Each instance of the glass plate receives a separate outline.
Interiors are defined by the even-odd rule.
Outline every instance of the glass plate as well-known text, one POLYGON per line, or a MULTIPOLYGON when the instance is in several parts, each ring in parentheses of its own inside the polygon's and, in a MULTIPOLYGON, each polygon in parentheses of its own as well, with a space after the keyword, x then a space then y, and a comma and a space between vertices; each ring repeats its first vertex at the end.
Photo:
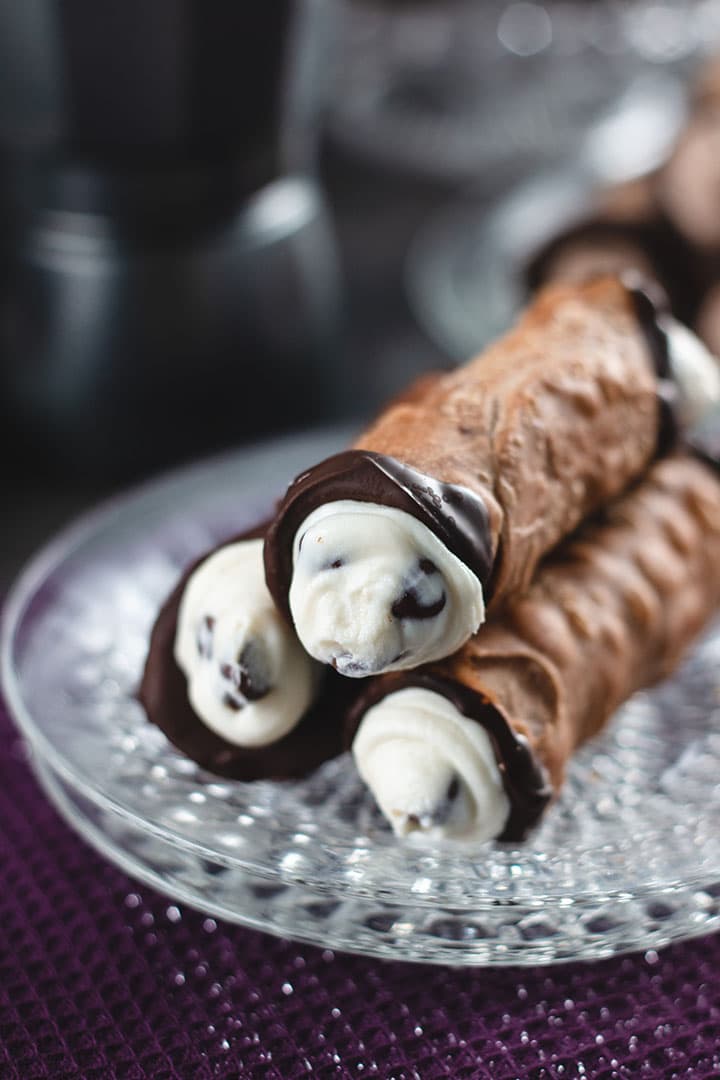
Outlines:
POLYGON ((394 840, 344 755, 301 782, 243 784, 213 777, 176 752, 146 719, 134 696, 155 611, 183 566, 196 554, 259 516, 295 471, 343 446, 348 433, 333 431, 273 442, 173 474, 112 503, 65 533, 36 558, 18 582, 6 607, 2 651, 4 685, 10 706, 29 742, 39 777, 50 797, 80 833, 127 872, 206 912, 291 938, 374 956, 454 964, 535 964, 652 948, 720 926, 720 629, 710 632, 678 675, 652 694, 638 695, 623 709, 606 733, 574 759, 563 796, 525 846, 487 845, 474 850, 457 845, 439 849, 394 840))

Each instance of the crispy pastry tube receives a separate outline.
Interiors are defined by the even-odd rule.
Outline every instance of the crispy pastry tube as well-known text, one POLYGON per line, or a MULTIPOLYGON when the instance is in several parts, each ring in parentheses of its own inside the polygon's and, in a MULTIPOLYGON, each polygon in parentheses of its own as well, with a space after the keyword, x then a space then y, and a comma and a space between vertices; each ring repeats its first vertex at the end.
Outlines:
POLYGON ((578 284, 606 274, 621 275, 629 271, 641 274, 646 280, 658 282, 666 294, 672 313, 685 324, 695 326, 700 299, 706 286, 704 269, 698 262, 689 242, 660 210, 656 196, 657 176, 652 174, 597 193, 594 206, 569 219, 561 230, 550 235, 539 248, 531 252, 524 273, 525 283, 530 293, 549 283, 578 284))
POLYGON ((674 455, 655 464, 646 479, 571 538, 543 564, 527 594, 483 628, 455 656, 412 672, 393 673, 371 681, 351 712, 346 733, 360 772, 397 833, 425 832, 436 838, 458 836, 480 841, 495 837, 512 841, 523 837, 561 786, 573 750, 600 730, 628 696, 670 674, 720 603, 720 481, 717 470, 691 456, 674 455))
POLYGON ((715 352, 720 346, 720 337, 714 330, 716 297, 712 297, 719 279, 720 229, 718 190, 720 179, 720 58, 715 57, 703 66, 690 89, 690 106, 683 129, 664 163, 652 172, 600 191, 593 198, 593 205, 574 215, 570 212, 562 230, 549 237, 530 256, 525 272, 526 284, 531 291, 550 281, 578 282, 599 274, 633 269, 658 282, 667 293, 672 311, 681 321, 694 328, 715 352))
POLYGON ((307 652, 346 675, 359 677, 413 667, 455 652, 484 620, 486 603, 495 606, 527 589, 539 560, 596 508, 616 496, 647 467, 657 450, 664 415, 658 394, 668 387, 668 340, 647 294, 612 277, 577 286, 550 286, 540 294, 515 329, 463 367, 426 385, 423 392, 388 407, 352 448, 299 476, 289 489, 268 532, 265 548, 266 579, 277 604, 290 617, 307 652))

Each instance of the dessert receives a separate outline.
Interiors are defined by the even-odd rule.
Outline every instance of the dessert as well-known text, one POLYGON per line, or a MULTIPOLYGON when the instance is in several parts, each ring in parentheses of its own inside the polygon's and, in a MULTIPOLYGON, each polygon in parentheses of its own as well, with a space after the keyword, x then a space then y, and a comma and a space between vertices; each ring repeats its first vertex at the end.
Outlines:
POLYGON ((479 842, 493 838, 521 840, 560 788, 570 756, 577 747, 601 729, 621 703, 635 691, 668 676, 720 603, 720 481, 717 470, 687 454, 676 454, 655 463, 646 478, 568 541, 544 563, 527 593, 490 622, 453 657, 410 672, 394 672, 370 681, 350 712, 346 735, 360 772, 397 834, 422 833, 434 838, 457 837, 479 842))
POLYGON ((348 691, 342 680, 323 670, 305 654, 287 623, 277 614, 263 579, 262 528, 232 540, 199 560, 186 572, 162 608, 154 626, 139 695, 149 717, 182 752, 211 771, 241 779, 301 776, 341 749, 336 724, 322 724, 321 717, 346 704, 348 691))
POLYGON ((697 316, 698 300, 704 289, 703 275, 689 245, 668 221, 658 216, 649 221, 631 221, 615 217, 613 213, 601 209, 560 232, 530 258, 525 272, 526 284, 531 292, 550 282, 581 284, 604 274, 621 275, 628 271, 638 274, 646 280, 659 283, 667 297, 672 313, 684 323, 694 325, 697 316))
POLYGON ((653 172, 597 193, 595 208, 546 241, 529 259, 525 276, 531 291, 550 281, 580 282, 602 273, 635 269, 659 282, 669 297, 671 309, 680 320, 695 328, 712 349, 717 349, 717 336, 705 337, 713 323, 708 314, 707 295, 720 281, 720 62, 717 58, 703 68, 691 89, 689 117, 665 163, 653 172))
POLYGON ((423 385, 422 390, 388 407, 351 449, 300 475, 290 487, 267 534, 265 548, 266 579, 277 606, 292 620, 305 650, 345 676, 358 677, 412 668, 456 652, 484 621, 486 604, 494 607, 527 589, 539 560, 592 511, 620 493, 652 461, 660 442, 671 441, 673 424, 691 421, 707 397, 720 399, 720 382, 714 362, 678 324, 660 312, 640 285, 606 277, 578 286, 555 285, 542 291, 515 329, 466 366, 423 385))
POLYGON ((720 91, 707 76, 703 84, 704 89, 698 88, 688 121, 669 159, 659 172, 657 180, 657 198, 662 209, 681 234, 699 251, 705 254, 717 254, 720 248, 720 91))

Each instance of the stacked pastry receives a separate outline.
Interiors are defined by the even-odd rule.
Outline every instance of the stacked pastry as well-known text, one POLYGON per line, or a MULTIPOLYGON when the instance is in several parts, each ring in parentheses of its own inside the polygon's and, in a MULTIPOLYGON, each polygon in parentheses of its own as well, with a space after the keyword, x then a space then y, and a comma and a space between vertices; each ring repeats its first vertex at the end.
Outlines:
POLYGON ((720 57, 706 66, 692 89, 688 119, 667 161, 652 173, 598 193, 596 209, 552 238, 532 259, 527 269, 527 282, 532 290, 549 281, 579 282, 600 273, 634 269, 662 284, 675 314, 686 324, 693 327, 714 353, 720 353, 720 57))
POLYGON ((553 285, 542 291, 514 329, 477 358, 453 373, 425 380, 385 410, 352 448, 301 474, 291 485, 263 535, 240 539, 216 551, 189 572, 163 609, 154 630, 141 695, 149 715, 181 748, 210 768, 243 778, 299 775, 339 749, 342 736, 380 807, 398 834, 518 839, 534 824, 560 785, 570 756, 632 692, 668 674, 720 602, 720 481, 713 467, 689 449, 691 441, 711 459, 712 443, 701 437, 720 401, 720 376, 713 358, 637 284, 607 277, 580 285, 553 285))

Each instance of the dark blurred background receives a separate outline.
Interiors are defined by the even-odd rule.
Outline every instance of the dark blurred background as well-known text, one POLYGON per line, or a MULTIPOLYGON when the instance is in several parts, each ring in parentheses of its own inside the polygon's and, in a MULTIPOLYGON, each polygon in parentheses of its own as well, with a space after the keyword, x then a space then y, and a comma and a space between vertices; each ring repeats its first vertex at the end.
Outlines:
MULTIPOLYGON (((653 166, 679 128, 688 73, 719 41, 720 2, 486 2, 463 0, 290 0, 251 4, 228 0, 0 0, 0 494, 3 508, 0 589, 30 552, 66 520, 101 497, 170 465, 283 431, 347 420, 359 422, 416 373, 455 362, 506 322, 508 255, 494 250, 505 199, 527 180, 581 170, 582 181, 625 178, 653 166)), ((537 217, 525 201, 513 219, 516 234, 530 235, 537 217)))

